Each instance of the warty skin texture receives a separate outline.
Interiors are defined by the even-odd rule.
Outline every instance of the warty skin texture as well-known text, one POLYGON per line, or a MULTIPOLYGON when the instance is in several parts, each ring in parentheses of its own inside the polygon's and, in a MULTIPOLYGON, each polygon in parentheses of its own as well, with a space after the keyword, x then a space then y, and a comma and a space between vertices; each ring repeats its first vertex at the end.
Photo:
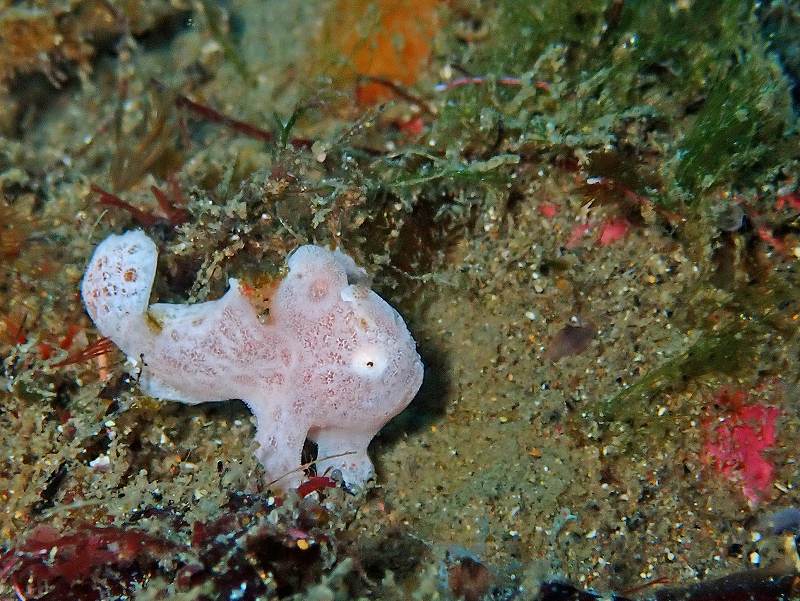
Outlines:
POLYGON ((139 384, 144 392, 156 398, 192 404, 238 398, 244 400, 257 419, 258 458, 265 469, 267 481, 284 490, 298 485, 303 475, 299 469, 301 450, 307 437, 318 443, 317 473, 340 469, 346 484, 359 488, 375 474, 366 447, 378 431, 410 403, 422 383, 423 367, 414 342, 400 314, 366 286, 367 276, 346 254, 310 245, 298 247, 288 258, 289 271, 272 296, 268 318, 262 322, 235 278, 229 281, 229 291, 218 300, 195 304, 148 304, 158 258, 156 246, 141 230, 110 236, 97 247, 89 263, 81 286, 85 307, 101 333, 111 338, 141 370, 139 384))

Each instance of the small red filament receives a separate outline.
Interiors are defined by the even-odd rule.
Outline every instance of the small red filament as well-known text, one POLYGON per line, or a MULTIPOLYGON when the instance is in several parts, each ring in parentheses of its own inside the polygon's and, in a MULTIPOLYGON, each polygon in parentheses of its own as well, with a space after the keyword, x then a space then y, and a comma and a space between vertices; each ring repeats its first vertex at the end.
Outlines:
POLYGON ((54 365, 54 367, 61 367, 80 363, 96 357, 104 355, 110 352, 114 348, 114 344, 109 337, 101 337, 83 349, 59 362, 54 365))

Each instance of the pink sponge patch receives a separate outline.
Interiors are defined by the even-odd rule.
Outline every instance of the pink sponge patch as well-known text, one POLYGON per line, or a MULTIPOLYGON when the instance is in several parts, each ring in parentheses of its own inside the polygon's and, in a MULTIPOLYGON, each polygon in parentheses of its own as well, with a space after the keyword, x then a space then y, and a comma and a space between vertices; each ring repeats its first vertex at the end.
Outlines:
POLYGON ((568 248, 574 248, 578 246, 583 238, 591 229, 591 224, 586 223, 575 225, 571 230, 570 235, 565 245, 568 248))
POLYGON ((601 226, 598 242, 601 246, 606 246, 614 243, 622 239, 628 232, 630 225, 626 219, 608 219, 601 226))
POLYGON ((705 428, 707 435, 703 453, 708 462, 721 474, 730 480, 741 484, 744 495, 751 504, 757 504, 769 489, 774 479, 774 466, 763 456, 763 452, 773 447, 776 441, 776 421, 781 411, 777 408, 759 404, 745 405, 746 395, 743 391, 730 392, 723 389, 715 399, 716 403, 725 407, 726 413, 717 419, 706 423, 705 428))
POLYGON ((544 202, 537 207, 540 214, 547 219, 551 219, 555 217, 558 213, 558 207, 555 203, 544 202))

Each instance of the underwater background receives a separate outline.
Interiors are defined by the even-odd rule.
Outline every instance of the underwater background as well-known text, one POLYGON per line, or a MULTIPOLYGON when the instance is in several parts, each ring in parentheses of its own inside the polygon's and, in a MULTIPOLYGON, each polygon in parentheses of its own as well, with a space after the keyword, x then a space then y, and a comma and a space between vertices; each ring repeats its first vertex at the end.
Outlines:
POLYGON ((787 599, 800 594, 799 398, 800 250, 800 1, 498 0, 0 0, 0 599, 18 599, 590 600, 603 593, 638 599, 787 599), (154 302, 199 302, 220 298, 232 276, 259 290, 283 277, 286 254, 305 242, 343 248, 374 277, 373 288, 404 316, 426 367, 421 392, 369 446, 378 473, 373 486, 357 495, 309 468, 307 484, 286 496, 270 491, 254 454, 254 422, 242 401, 190 406, 150 399, 138 388, 136 369, 95 328, 80 303, 80 280, 93 249, 108 234, 142 227, 161 251, 154 302))

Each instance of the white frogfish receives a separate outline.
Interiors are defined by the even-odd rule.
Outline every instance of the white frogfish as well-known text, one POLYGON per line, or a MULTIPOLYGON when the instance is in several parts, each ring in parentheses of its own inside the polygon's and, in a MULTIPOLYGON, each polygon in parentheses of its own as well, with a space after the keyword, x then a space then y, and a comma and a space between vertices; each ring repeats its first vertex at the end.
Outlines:
POLYGON ((110 338, 140 369, 139 387, 152 397, 192 404, 238 398, 245 402, 257 419, 258 458, 265 470, 266 480, 284 491, 299 484, 302 478, 301 451, 307 437, 318 445, 317 474, 339 469, 346 484, 359 488, 375 474, 366 447, 379 430, 410 403, 421 385, 424 367, 402 316, 367 286, 367 275, 348 255, 311 245, 299 246, 288 258, 288 275, 280 282, 270 300, 268 317, 262 321, 237 280, 230 279, 228 292, 217 300, 194 304, 149 303, 157 262, 157 246, 140 230, 109 236, 95 250, 82 281, 82 295, 87 311, 102 334, 110 338))

